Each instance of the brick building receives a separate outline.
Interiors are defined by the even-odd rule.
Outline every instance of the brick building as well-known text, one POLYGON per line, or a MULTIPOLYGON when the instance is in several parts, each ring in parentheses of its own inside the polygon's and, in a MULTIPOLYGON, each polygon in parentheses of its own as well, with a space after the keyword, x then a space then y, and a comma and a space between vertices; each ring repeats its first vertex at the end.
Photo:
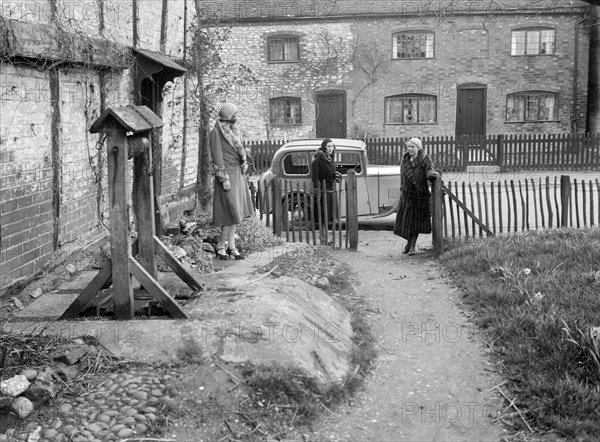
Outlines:
POLYGON ((232 31, 222 54, 227 61, 234 61, 247 65, 259 81, 253 85, 246 85, 228 98, 241 104, 248 135, 255 139, 269 138, 282 139, 312 136, 371 137, 549 132, 586 132, 588 74, 590 49, 589 3, 577 1, 524 2, 520 1, 487 2, 375 1, 371 2, 340 0, 318 3, 245 1, 239 6, 206 1, 206 15, 214 18, 214 25, 231 26, 232 31))
POLYGON ((133 104, 146 104, 162 117, 165 127, 154 136, 154 176, 160 207, 164 209, 169 201, 177 199, 195 184, 197 164, 197 117, 191 105, 184 110, 184 101, 191 102, 189 90, 184 87, 188 74, 181 64, 184 54, 185 29, 189 28, 193 13, 183 7, 192 2, 141 1, 34 0, 0 2, 0 293, 10 285, 33 276, 46 266, 108 233, 106 154, 102 138, 89 132, 90 125, 105 108, 133 104))

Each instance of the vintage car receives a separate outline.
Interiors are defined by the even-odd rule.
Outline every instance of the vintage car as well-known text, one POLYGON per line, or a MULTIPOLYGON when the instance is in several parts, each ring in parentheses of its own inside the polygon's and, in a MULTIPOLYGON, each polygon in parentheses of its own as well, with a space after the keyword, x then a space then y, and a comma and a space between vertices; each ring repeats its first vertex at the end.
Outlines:
MULTIPOLYGON (((287 186, 281 186, 282 205, 287 209, 290 225, 294 228, 304 229, 306 222, 311 222, 314 214, 312 196, 311 165, 315 153, 321 144, 322 139, 302 139, 288 142, 275 152, 269 169, 260 177, 257 206, 263 214, 273 208, 271 191, 265 191, 276 177, 291 181, 287 186)), ((362 140, 333 139, 336 147, 335 154, 336 169, 345 178, 349 170, 355 170, 357 178, 357 199, 359 216, 371 216, 383 213, 395 205, 400 195, 400 165, 368 165, 366 146, 362 140)), ((345 197, 341 197, 340 217, 345 218, 345 197)))

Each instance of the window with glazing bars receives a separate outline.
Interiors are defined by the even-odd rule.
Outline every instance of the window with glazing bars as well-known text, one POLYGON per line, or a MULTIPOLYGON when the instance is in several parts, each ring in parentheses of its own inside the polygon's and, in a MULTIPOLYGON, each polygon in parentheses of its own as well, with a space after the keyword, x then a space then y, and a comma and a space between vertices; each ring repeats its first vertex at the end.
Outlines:
POLYGON ((404 94, 402 95, 391 96, 385 98, 385 124, 419 124, 436 123, 437 119, 437 96, 418 94, 404 94))
POLYGON ((553 121, 558 120, 558 113, 557 100, 558 94, 549 92, 539 91, 530 91, 526 92, 520 92, 507 95, 506 110, 506 121, 510 122, 521 121, 553 121))
POLYGON ((429 31, 408 31, 394 34, 392 41, 392 59, 434 58, 434 33, 429 31))
POLYGON ((511 55, 515 56, 526 55, 550 55, 555 53, 555 29, 538 29, 521 29, 512 31, 511 40, 511 55))
POLYGON ((290 97, 278 97, 270 100, 270 122, 275 125, 296 124, 301 124, 301 103, 300 98, 290 97))
POLYGON ((268 52, 268 61, 273 62, 291 62, 299 60, 299 37, 295 36, 275 36, 267 38, 268 52))

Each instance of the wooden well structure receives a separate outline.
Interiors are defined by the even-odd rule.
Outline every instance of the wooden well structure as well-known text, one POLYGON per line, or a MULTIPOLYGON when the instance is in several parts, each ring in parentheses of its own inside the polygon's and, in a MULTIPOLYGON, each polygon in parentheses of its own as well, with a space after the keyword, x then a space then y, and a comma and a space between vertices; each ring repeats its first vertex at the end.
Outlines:
POLYGON ((194 291, 202 290, 202 286, 181 264, 156 235, 155 222, 154 191, 152 183, 152 157, 151 142, 152 130, 163 126, 162 120, 147 107, 132 105, 106 109, 92 125, 90 133, 106 133, 106 139, 110 227, 110 258, 91 281, 63 314, 60 319, 71 319, 76 317, 90 305, 102 289, 112 284, 112 298, 114 305, 114 320, 134 319, 135 313, 133 278, 137 280, 152 299, 158 302, 171 317, 178 319, 189 318, 176 300, 162 287, 157 278, 156 254, 160 256, 167 265, 194 291), (132 242, 130 227, 128 176, 128 161, 133 157, 133 191, 132 200, 135 213, 137 239, 132 242))

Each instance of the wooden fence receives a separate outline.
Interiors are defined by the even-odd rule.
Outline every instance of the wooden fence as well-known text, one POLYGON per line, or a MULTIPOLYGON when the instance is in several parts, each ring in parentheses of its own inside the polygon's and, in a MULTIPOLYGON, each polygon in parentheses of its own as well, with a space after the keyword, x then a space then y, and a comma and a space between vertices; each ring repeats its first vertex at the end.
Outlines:
POLYGON ((347 177, 341 183, 337 183, 333 190, 325 190, 324 184, 317 189, 313 189, 311 183, 307 181, 295 181, 276 177, 268 183, 257 186, 255 196, 256 208, 259 212, 260 219, 265 221, 266 227, 272 227, 274 235, 285 236, 287 241, 297 241, 315 245, 325 245, 356 250, 358 242, 358 223, 356 175, 354 171, 349 171, 347 177))
POLYGON ((571 180, 569 176, 563 175, 559 178, 545 178, 476 183, 454 182, 439 182, 432 188, 432 204, 439 207, 438 214, 434 213, 434 229, 439 232, 435 249, 442 249, 440 242, 444 238, 494 236, 498 234, 520 232, 547 228, 570 227, 582 228, 600 225, 600 180, 571 180))
MULTIPOLYGON (((499 167, 501 171, 532 170, 600 170, 600 134, 576 134, 562 133, 558 134, 479 135, 455 137, 451 136, 427 137, 422 138, 425 149, 432 159, 437 169, 441 171, 464 171, 468 165, 494 165, 499 167)), ((398 164, 403 147, 408 138, 365 138, 369 164, 389 165, 398 164)), ((287 141, 281 140, 251 141, 246 144, 251 150, 256 173, 262 173, 270 167, 272 157, 275 151, 287 141)))

